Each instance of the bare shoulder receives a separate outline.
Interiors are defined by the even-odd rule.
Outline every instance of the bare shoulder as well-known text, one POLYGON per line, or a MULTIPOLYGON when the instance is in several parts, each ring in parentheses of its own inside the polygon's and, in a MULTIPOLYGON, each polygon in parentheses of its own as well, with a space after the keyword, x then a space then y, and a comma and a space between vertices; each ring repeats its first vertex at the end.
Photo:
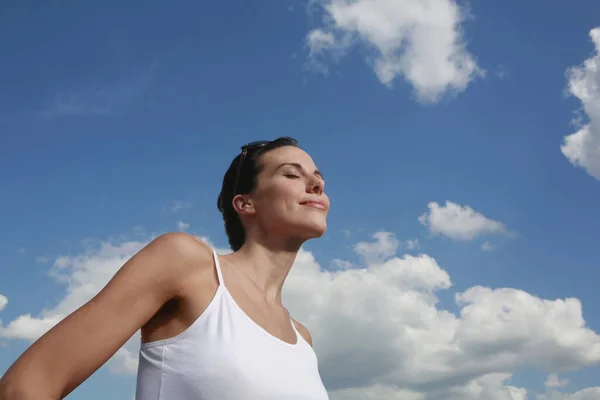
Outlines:
POLYGON ((191 268, 195 269, 199 267, 210 267, 212 264, 212 251, 211 247, 199 238, 190 234, 179 232, 168 232, 156 238, 145 247, 143 251, 149 253, 154 253, 164 259, 172 260, 171 264, 174 269, 184 273, 191 268))
POLYGON ((199 238, 190 234, 182 232, 167 232, 154 239, 147 247, 154 247, 158 249, 172 253, 174 252, 185 259, 192 257, 204 257, 211 256, 212 251, 209 245, 199 238))
POLYGON ((299 322, 294 319, 292 319, 296 328, 298 331, 307 342, 312 346, 312 337, 310 333, 306 327, 299 322))
POLYGON ((89 301, 68 316, 47 332, 26 350, 0 379, 0 398, 63 398, 78 386, 100 367, 170 300, 178 296, 190 277, 202 266, 212 267, 212 249, 200 239, 186 233, 166 233, 154 239, 125 263, 104 287, 89 301), (33 380, 37 385, 30 385, 33 380))

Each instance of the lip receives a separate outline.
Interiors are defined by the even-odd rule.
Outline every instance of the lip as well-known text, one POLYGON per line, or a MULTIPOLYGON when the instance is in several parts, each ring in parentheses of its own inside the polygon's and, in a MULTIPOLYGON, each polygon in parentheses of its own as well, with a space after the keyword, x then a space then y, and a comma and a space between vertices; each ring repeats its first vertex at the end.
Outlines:
POLYGON ((319 200, 307 200, 309 201, 304 201, 300 203, 302 205, 319 209, 326 210, 326 206, 324 202, 319 200))

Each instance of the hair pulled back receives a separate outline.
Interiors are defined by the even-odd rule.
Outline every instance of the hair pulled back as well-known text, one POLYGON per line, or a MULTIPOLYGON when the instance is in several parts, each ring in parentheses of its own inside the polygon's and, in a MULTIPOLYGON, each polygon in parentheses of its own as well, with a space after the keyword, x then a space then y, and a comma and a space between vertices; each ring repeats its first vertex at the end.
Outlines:
POLYGON ((217 202, 218 209, 222 214, 226 232, 230 246, 233 251, 239 250, 246 240, 245 231, 240 218, 233 206, 233 197, 238 194, 246 194, 250 193, 255 189, 257 182, 257 178, 262 169, 260 161, 261 156, 269 151, 280 147, 289 146, 300 147, 296 139, 289 137, 281 137, 258 147, 248 149, 242 165, 237 184, 237 193, 234 193, 234 189, 237 171, 241 157, 241 153, 234 158, 224 176, 221 190, 217 202))

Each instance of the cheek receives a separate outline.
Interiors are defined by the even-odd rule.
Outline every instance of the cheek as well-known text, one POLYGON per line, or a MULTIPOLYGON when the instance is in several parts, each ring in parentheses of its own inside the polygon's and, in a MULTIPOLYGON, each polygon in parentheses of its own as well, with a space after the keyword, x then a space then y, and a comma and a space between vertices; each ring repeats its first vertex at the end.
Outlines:
POLYGON ((285 185, 277 185, 272 187, 269 194, 274 201, 279 201, 287 203, 298 203, 302 199, 304 187, 298 184, 295 185, 291 182, 285 185))
POLYGON ((290 185, 276 185, 264 188, 257 199, 258 200, 257 207, 270 214, 284 212, 288 212, 297 209, 299 203, 302 197, 302 193, 299 193, 298 189, 290 186, 290 185))

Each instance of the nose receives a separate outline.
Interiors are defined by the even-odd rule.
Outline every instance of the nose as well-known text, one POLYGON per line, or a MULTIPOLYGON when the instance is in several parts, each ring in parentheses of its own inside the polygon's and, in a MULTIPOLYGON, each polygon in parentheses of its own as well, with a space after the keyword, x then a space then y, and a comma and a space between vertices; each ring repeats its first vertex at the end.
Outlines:
POLYGON ((310 181, 307 186, 307 192, 312 193, 319 195, 323 194, 324 186, 324 181, 318 177, 316 177, 310 181))

